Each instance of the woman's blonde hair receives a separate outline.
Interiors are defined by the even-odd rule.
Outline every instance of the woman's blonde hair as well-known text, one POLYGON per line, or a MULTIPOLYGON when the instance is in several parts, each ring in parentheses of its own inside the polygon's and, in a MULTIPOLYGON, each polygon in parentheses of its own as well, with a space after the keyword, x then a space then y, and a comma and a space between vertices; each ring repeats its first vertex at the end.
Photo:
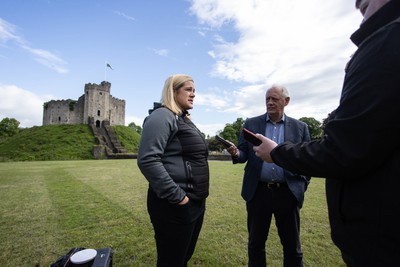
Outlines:
POLYGON ((194 82, 191 76, 183 74, 176 74, 167 78, 164 85, 163 92, 162 90, 161 104, 169 109, 174 113, 178 115, 182 114, 184 110, 183 111, 181 107, 179 107, 175 100, 174 95, 184 84, 185 82, 190 81, 194 82))

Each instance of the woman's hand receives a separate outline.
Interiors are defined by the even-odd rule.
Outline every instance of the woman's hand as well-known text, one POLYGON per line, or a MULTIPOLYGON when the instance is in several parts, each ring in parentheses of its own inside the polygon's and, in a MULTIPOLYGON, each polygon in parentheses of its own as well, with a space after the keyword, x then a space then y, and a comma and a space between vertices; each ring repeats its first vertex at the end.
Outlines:
POLYGON ((186 195, 182 201, 177 204, 180 205, 184 205, 188 203, 189 201, 189 199, 186 195))

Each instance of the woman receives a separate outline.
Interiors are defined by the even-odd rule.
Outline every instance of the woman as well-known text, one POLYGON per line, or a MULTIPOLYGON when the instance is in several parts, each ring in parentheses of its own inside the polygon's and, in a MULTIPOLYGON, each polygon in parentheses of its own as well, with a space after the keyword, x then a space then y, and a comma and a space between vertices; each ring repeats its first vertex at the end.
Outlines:
POLYGON ((187 75, 178 74, 169 77, 166 81, 163 89, 161 103, 155 103, 154 109, 149 111, 150 115, 144 121, 137 162, 142 173, 149 182, 147 205, 148 211, 154 230, 157 249, 157 266, 171 266, 175 267, 186 266, 192 255, 202 226, 205 210, 205 201, 209 191, 209 169, 207 160, 208 154, 207 144, 202 134, 191 121, 187 111, 193 108, 193 102, 195 95, 195 88, 193 79, 187 75))

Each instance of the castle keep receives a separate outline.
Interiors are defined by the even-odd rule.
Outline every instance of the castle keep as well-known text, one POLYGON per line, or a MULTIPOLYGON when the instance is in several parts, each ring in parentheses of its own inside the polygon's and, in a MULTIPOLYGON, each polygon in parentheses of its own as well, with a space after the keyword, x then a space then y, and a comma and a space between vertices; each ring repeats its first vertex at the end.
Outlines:
POLYGON ((44 103, 43 116, 43 125, 58 124, 86 124, 93 125, 97 127, 101 127, 107 125, 125 125, 125 100, 121 100, 113 97, 110 93, 111 83, 104 81, 100 85, 89 83, 84 86, 84 94, 77 101, 69 99, 67 100, 54 100, 44 103))

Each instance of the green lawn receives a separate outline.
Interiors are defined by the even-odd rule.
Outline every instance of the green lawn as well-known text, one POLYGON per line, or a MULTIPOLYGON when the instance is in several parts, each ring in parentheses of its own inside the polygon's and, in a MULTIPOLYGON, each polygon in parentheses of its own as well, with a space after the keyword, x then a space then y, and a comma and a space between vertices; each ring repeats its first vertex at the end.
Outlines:
MULTIPOLYGON (((114 252, 113 266, 155 266, 156 252, 152 229, 146 209, 147 182, 138 169, 135 160, 82 160, 75 161, 13 162, 0 164, 0 266, 47 266, 73 247, 101 248, 112 247, 114 252)), ((244 165, 233 165, 229 162, 221 161, 210 161, 211 181, 210 195, 208 199, 206 217, 194 256, 189 266, 246 266, 247 260, 246 250, 247 242, 245 203, 240 195, 244 165)), ((310 184, 301 214, 301 237, 305 266, 345 266, 336 247, 332 244, 328 222, 324 189, 324 180, 315 178, 310 184)), ((282 266, 282 250, 274 225, 267 243, 268 266, 282 266)))

